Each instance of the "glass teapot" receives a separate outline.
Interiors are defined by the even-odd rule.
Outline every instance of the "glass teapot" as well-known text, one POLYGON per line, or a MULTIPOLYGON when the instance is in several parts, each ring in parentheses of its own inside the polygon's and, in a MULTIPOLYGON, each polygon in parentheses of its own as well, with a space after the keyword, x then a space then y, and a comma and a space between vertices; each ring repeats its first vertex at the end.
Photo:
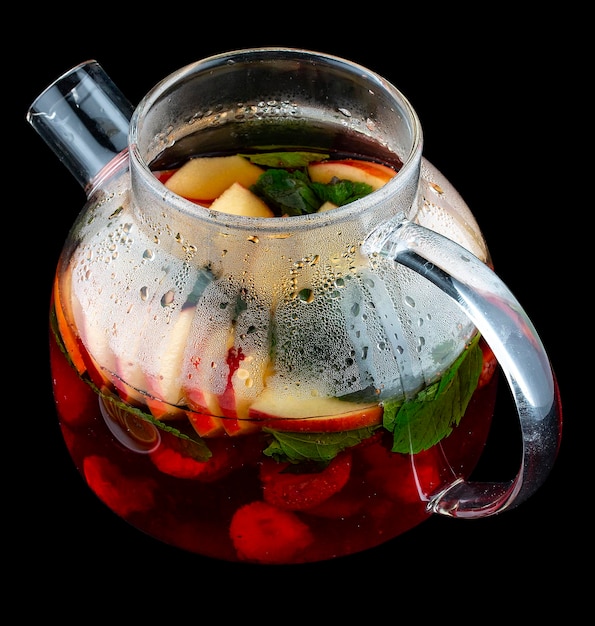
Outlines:
POLYGON ((561 439, 562 415, 556 380, 541 341, 520 304, 492 269, 488 248, 472 212, 453 187, 422 155, 422 128, 412 105, 393 85, 366 68, 337 57, 301 49, 263 48, 233 51, 203 59, 164 78, 134 108, 94 60, 76 66, 48 87, 32 104, 26 118, 85 189, 87 200, 66 239, 56 272, 50 315, 51 362, 57 411, 69 453, 90 488, 113 511, 141 531, 178 548, 217 559, 267 564, 316 562, 362 551, 397 537, 434 514, 464 518, 488 517, 519 505, 541 486, 554 463, 561 439), (478 482, 471 478, 490 432, 500 371, 510 387, 519 420, 523 454, 517 476, 506 482, 478 482))

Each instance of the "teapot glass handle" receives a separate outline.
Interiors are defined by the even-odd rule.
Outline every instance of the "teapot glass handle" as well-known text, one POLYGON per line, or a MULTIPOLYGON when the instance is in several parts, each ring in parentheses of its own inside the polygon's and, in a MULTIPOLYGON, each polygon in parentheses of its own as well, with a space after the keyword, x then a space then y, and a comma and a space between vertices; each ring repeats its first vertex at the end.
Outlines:
POLYGON ((486 517, 516 506, 535 492, 545 480, 553 465, 559 449, 562 426, 562 412, 555 376, 541 341, 521 305, 502 281, 489 267, 463 247, 438 233, 403 218, 383 225, 368 236, 361 249, 364 253, 389 258, 415 271, 433 283, 454 300, 474 323, 494 353, 511 389, 520 422, 522 437, 522 458, 517 475, 509 482, 476 482, 459 479, 431 496, 428 505, 430 511, 453 517, 467 518, 486 517))

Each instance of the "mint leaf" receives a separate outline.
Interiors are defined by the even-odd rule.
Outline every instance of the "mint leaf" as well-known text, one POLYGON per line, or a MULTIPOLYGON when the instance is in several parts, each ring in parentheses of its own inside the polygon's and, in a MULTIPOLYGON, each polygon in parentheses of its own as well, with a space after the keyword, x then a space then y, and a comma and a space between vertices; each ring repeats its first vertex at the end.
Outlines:
POLYGON ((181 444, 188 455, 199 461, 206 461, 213 455, 203 439, 199 437, 186 419, 179 421, 166 423, 153 417, 152 415, 139 408, 130 405, 126 403, 117 396, 99 390, 90 382, 90 386, 95 390, 98 395, 105 397, 107 401, 118 407, 122 410, 134 415, 139 418, 150 423, 159 429, 172 435, 181 440, 181 444), (177 423, 179 429, 172 425, 177 423))
POLYGON ((393 433, 393 442, 392 451, 402 453, 416 453, 429 448, 451 433, 454 426, 458 425, 477 386, 483 363, 483 356, 477 337, 473 344, 460 356, 439 381, 423 390, 411 401, 403 402, 402 400, 385 402, 383 424, 386 429, 393 433))
POLYGON ((318 197, 311 188, 309 178, 305 173, 299 170, 291 171, 280 169, 269 169, 262 174, 254 185, 249 188, 260 197, 278 214, 293 216, 307 214, 316 212, 322 203, 318 197))
POLYGON ((373 187, 367 183, 355 182, 348 180, 334 180, 326 184, 313 182, 312 181, 311 186, 315 193, 323 202, 328 201, 338 206, 342 206, 356 200, 369 194, 373 191, 373 187))
POLYGON ((288 461, 294 463, 306 461, 312 461, 328 463, 341 451, 358 444, 373 435, 380 425, 376 425, 355 430, 335 433, 298 433, 277 431, 266 427, 262 430, 272 435, 272 440, 265 450, 264 454, 278 461, 288 461))
POLYGON ((276 152, 257 154, 245 154, 239 155, 248 159, 255 164, 267 167, 289 169, 298 169, 306 167, 309 163, 328 159, 330 155, 326 154, 307 152, 301 152, 276 152))

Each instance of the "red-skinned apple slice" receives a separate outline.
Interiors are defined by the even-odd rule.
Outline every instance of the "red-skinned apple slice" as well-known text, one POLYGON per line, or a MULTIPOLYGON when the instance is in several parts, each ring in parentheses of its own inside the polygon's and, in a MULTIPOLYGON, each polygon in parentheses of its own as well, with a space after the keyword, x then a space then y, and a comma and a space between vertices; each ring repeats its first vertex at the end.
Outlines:
POLYGON ((146 399, 146 403, 149 407, 154 417, 158 419, 174 419, 181 416, 184 411, 176 406, 183 397, 182 385, 180 379, 182 362, 188 337, 195 312, 195 307, 186 307, 181 310, 167 335, 159 344, 153 352, 152 359, 156 364, 152 364, 155 368, 157 373, 147 373, 146 378, 147 388, 149 395, 146 399))
POLYGON ((142 407, 148 404, 146 392, 148 385, 144 364, 139 355, 141 349, 146 341, 148 320, 150 319, 150 310, 134 313, 137 324, 135 322, 134 332, 129 332, 127 325, 124 332, 120 331, 110 344, 114 354, 115 372, 116 376, 114 383, 122 400, 133 406, 142 407))
POLYGON ((218 437, 224 435, 226 431, 223 426, 223 419, 207 412, 201 413, 193 411, 187 411, 186 414, 190 423, 199 436, 206 438, 218 437))
POLYGON ((206 324, 200 324, 197 329, 196 345, 187 346, 183 355, 181 389, 190 410, 187 414, 190 422, 200 436, 209 437, 217 436, 224 434, 223 421, 223 412, 218 399, 218 395, 211 391, 211 383, 208 378, 210 370, 216 371, 225 361, 231 340, 229 332, 219 325, 215 328, 208 328, 206 324))
MULTIPOLYGON (((265 336, 269 313, 274 307, 274 283, 265 279, 258 287, 258 304, 251 292, 248 296, 249 303, 240 314, 237 310, 242 287, 230 286, 227 281, 214 281, 206 290, 201 304, 204 308, 204 314, 199 310, 200 323, 195 324, 189 346, 184 356, 183 369, 183 391, 191 410, 195 413, 219 418, 227 434, 235 436, 249 433, 258 429, 259 425, 249 418, 249 406, 256 399, 263 389, 270 357, 269 337, 265 336), (219 314, 213 317, 213 310, 219 314)), ((261 276, 270 276, 270 260, 266 249, 257 249, 249 260, 251 274, 261 276)), ((211 433, 215 431, 212 421, 204 417, 192 418, 193 425, 197 431, 211 433)))
POLYGON ((259 420, 262 427, 266 426, 273 429, 294 432, 339 432, 377 425, 382 422, 383 407, 376 403, 359 403, 346 401, 331 397, 315 397, 303 398, 279 393, 270 388, 266 388, 249 408, 249 416, 254 420, 259 420))
POLYGON ((312 181, 325 184, 330 183, 333 178, 368 184, 375 190, 380 188, 396 175, 396 171, 385 165, 368 161, 349 159, 343 160, 334 160, 322 161, 311 163, 308 167, 309 175, 312 181))

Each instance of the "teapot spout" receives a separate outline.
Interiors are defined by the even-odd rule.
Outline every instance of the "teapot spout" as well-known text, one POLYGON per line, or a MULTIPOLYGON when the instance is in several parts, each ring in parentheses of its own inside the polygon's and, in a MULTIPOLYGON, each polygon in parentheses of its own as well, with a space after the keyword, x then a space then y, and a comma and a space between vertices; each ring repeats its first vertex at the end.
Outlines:
POLYGON ((118 155, 127 149, 129 124, 134 108, 95 60, 89 60, 69 70, 44 90, 31 105, 26 116, 27 120, 68 169, 87 193, 93 187, 100 172, 118 155))

